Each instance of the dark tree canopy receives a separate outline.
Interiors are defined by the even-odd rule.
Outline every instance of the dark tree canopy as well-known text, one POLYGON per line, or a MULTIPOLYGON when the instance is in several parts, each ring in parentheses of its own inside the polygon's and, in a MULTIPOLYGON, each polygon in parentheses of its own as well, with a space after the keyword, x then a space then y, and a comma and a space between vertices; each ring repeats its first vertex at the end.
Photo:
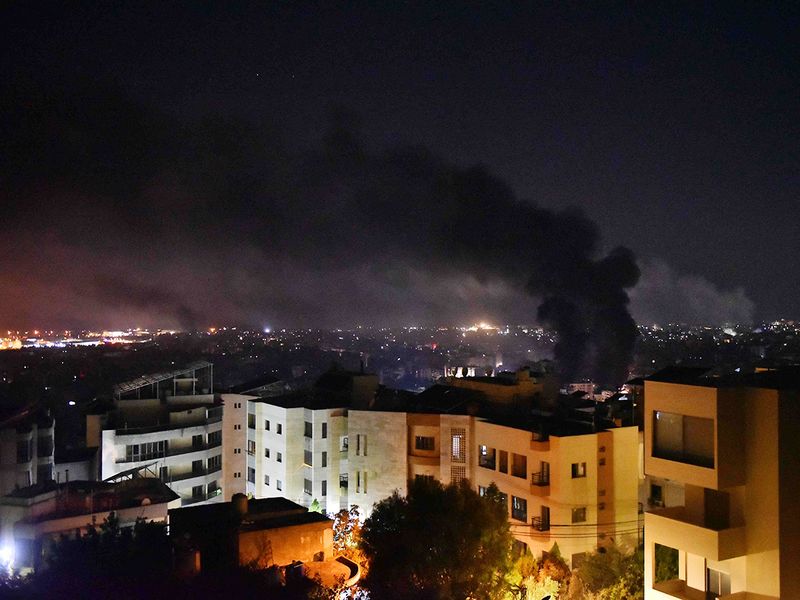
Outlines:
POLYGON ((466 481, 445 486, 434 480, 421 479, 410 482, 407 497, 396 493, 376 505, 371 516, 365 521, 362 532, 362 548, 370 564, 364 585, 374 597, 384 599, 416 598, 427 599, 490 599, 501 597, 506 584, 505 576, 511 565, 512 538, 509 529, 505 507, 498 489, 492 484, 484 497, 479 496, 466 481))

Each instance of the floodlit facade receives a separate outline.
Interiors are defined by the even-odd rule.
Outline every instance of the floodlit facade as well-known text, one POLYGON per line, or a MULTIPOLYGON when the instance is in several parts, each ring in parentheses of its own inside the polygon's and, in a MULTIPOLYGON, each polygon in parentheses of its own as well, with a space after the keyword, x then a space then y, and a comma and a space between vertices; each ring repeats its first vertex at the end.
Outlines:
POLYGON ((100 477, 106 481, 113 481, 134 470, 146 469, 152 476, 158 477, 179 495, 183 506, 203 502, 223 501, 223 406, 213 394, 213 366, 206 362, 199 362, 179 370, 147 376, 116 386, 114 393, 114 405, 109 410, 87 416, 87 447, 99 447, 100 477))
MULTIPOLYGON (((513 536, 539 555, 557 542, 568 563, 574 563, 600 545, 613 542, 634 546, 640 540, 638 490, 638 430, 636 426, 599 428, 588 422, 535 428, 528 420, 492 421, 470 413, 473 402, 481 399, 507 406, 526 398, 542 392, 542 386, 523 376, 492 383, 489 378, 461 379, 458 386, 435 386, 405 407, 402 402, 387 406, 374 398, 378 383, 374 379, 356 396, 336 396, 319 391, 267 399, 225 394, 225 404, 247 405, 246 461, 242 461, 254 479, 256 497, 285 497, 306 507, 316 505, 329 514, 356 504, 368 516, 374 504, 396 492, 406 494, 408 481, 425 476, 447 483, 468 479, 479 493, 494 482, 505 496, 513 536), (497 389, 498 399, 487 395, 497 389)), ((338 377, 358 379, 363 375, 339 373, 338 377)))
POLYGON ((800 551, 800 482, 799 471, 800 417, 798 410, 799 372, 767 372, 727 379, 673 369, 669 373, 656 375, 645 381, 645 471, 653 481, 663 480, 683 486, 683 502, 673 506, 670 497, 663 497, 664 507, 649 511, 645 516, 645 594, 648 599, 693 598, 717 598, 725 600, 800 598, 800 579, 796 573, 800 551), (677 559, 678 572, 666 575, 661 563, 667 555, 677 559))

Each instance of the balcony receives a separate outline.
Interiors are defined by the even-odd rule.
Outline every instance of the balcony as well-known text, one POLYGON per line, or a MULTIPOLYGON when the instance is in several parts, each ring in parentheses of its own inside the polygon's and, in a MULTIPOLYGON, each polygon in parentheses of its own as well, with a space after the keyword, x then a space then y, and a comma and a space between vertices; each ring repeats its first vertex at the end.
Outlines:
POLYGON ((548 472, 534 472, 531 477, 531 488, 530 492, 532 495, 542 497, 550 495, 550 477, 548 472))
POLYGON ((676 506, 645 513, 645 528, 652 540, 662 544, 704 557, 709 560, 720 561, 742 556, 747 553, 746 542, 746 526, 719 528, 713 528, 707 524, 693 522, 686 513, 685 506, 676 506))
POLYGON ((667 595, 684 600, 707 600, 708 598, 705 592, 688 586, 685 581, 678 579, 670 580, 653 584, 653 589, 667 595))
POLYGON ((532 517, 532 525, 533 529, 539 532, 550 532, 550 523, 549 519, 545 520, 540 516, 538 517, 532 517))
POLYGON ((172 483, 186 480, 198 477, 204 477, 204 476, 220 472, 223 467, 219 466, 217 467, 196 469, 189 472, 177 475, 170 475, 168 479, 172 483))
POLYGON ((550 450, 550 444, 549 435, 538 433, 535 432, 532 436, 530 445, 530 449, 535 451, 546 452, 550 450))

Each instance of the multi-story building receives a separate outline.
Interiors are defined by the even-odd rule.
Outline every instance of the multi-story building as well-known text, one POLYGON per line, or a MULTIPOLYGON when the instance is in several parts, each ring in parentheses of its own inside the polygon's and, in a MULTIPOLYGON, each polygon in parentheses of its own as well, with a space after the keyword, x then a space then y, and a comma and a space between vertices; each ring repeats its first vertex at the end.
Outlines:
POLYGON ((516 538, 538 553, 550 549, 555 541, 569 562, 605 542, 637 542, 639 531, 638 498, 638 431, 636 427, 615 427, 613 423, 546 416, 531 416, 530 402, 541 397, 545 387, 529 378, 527 372, 504 378, 460 378, 455 385, 437 385, 419 395, 387 398, 377 392, 377 378, 359 373, 327 373, 313 389, 272 399, 225 395, 225 403, 247 406, 246 466, 254 481, 256 497, 284 496, 306 507, 316 503, 326 513, 356 505, 367 515, 374 504, 396 491, 406 493, 408 480, 428 476, 446 483, 467 478, 481 492, 493 482, 506 497, 512 530, 516 538), (515 417, 510 414, 521 406, 529 406, 515 417))
POLYGON ((53 479, 54 459, 54 419, 45 411, 35 406, 29 406, 10 411, 0 417, 0 496, 17 489, 53 479))
POLYGON ((800 478, 797 474, 800 466, 800 413, 799 409, 800 371, 795 369, 722 377, 695 370, 669 369, 645 380, 644 465, 653 487, 659 480, 682 488, 682 494, 672 494, 680 504, 673 505, 670 495, 657 499, 666 506, 649 511, 645 516, 645 597, 649 599, 686 598, 715 598, 730 600, 800 598, 800 579, 796 573, 800 550, 800 478))
POLYGON ((87 447, 99 447, 100 479, 107 480, 117 478, 121 473, 144 468, 159 478, 180 496, 183 505, 223 500, 223 406, 213 393, 213 366, 206 362, 197 362, 183 369, 143 377, 115 386, 113 407, 87 416, 87 447))

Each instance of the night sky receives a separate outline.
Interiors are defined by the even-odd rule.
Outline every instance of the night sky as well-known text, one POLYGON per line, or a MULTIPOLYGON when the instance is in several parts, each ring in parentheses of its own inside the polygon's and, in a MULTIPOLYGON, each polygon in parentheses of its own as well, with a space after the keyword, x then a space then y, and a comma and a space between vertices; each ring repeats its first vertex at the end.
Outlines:
POLYGON ((20 1, 0 12, 2 55, 0 203, 0 328, 169 326, 200 327, 227 324, 282 327, 458 323, 484 321, 565 324, 574 308, 598 332, 624 320, 626 299, 637 322, 717 323, 800 317, 800 160, 799 14, 798 4, 730 3, 600 8, 569 3, 530 8, 468 3, 352 3, 347 10, 302 3, 218 4, 216 9, 106 2, 90 8, 38 9, 20 1))

